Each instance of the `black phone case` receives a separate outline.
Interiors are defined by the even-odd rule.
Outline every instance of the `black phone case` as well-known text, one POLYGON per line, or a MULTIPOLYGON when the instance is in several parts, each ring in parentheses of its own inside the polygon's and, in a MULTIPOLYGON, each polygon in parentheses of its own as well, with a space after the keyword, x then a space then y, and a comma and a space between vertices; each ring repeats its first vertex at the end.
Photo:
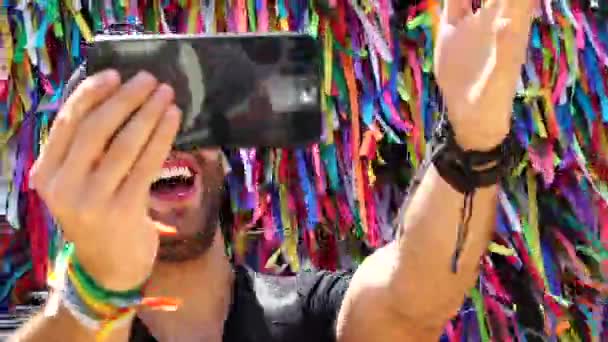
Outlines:
POLYGON ((320 100, 320 47, 315 39, 305 34, 259 34, 236 35, 232 34, 206 36, 184 35, 105 35, 96 37, 95 42, 87 48, 87 73, 91 74, 109 68, 118 69, 124 81, 143 69, 153 74, 162 82, 173 85, 176 95, 176 103, 183 112, 182 124, 174 146, 179 149, 190 149, 207 146, 247 147, 269 146, 274 147, 286 147, 306 144, 318 141, 321 135, 322 118, 320 100))

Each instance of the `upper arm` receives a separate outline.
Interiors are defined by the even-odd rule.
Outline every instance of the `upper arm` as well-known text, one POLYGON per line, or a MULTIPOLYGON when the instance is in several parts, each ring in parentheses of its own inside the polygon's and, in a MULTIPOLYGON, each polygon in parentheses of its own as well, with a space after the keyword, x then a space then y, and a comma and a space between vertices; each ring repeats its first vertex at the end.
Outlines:
POLYGON ((337 338, 338 342, 381 341, 437 341, 442 333, 442 327, 431 327, 425 322, 416 321, 404 315, 404 310, 399 310, 399 305, 407 305, 407 298, 396 298, 394 293, 398 292, 390 289, 391 272, 395 271, 397 259, 396 249, 392 243, 367 258, 354 275, 349 288, 344 297, 337 319, 337 338))

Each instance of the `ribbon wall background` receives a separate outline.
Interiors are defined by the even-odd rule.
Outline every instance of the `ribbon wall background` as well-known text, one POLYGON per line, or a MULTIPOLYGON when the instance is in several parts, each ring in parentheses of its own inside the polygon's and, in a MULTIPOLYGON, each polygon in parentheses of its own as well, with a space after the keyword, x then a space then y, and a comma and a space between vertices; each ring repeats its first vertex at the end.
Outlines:
MULTIPOLYGON (((261 32, 283 30, 308 32, 322 41, 324 66, 323 103, 325 114, 323 143, 305 149, 228 151, 234 173, 229 176, 231 251, 237 261, 246 262, 267 273, 313 267, 332 269, 355 268, 361 258, 393 237, 392 219, 402 200, 412 171, 419 165, 441 102, 432 75, 433 38, 440 12, 440 1, 342 0, 88 0, 5 0, 0 10, 0 146, 13 148, 2 148, 2 158, 10 160, 12 185, 6 205, 9 228, 0 226, 0 310, 21 301, 29 290, 44 288, 48 261, 57 245, 58 233, 38 197, 28 189, 27 172, 45 139, 68 75, 83 60, 82 42, 90 40, 93 33, 112 23, 142 23, 148 30, 162 32, 261 32)), ((444 339, 470 341, 524 341, 542 337, 554 341, 608 341, 608 136, 605 128, 608 121, 608 21, 597 2, 577 0, 544 0, 531 36, 528 61, 522 71, 522 83, 514 106, 517 138, 526 151, 524 160, 502 184, 495 239, 482 261, 480 280, 454 321, 447 325, 444 339)))

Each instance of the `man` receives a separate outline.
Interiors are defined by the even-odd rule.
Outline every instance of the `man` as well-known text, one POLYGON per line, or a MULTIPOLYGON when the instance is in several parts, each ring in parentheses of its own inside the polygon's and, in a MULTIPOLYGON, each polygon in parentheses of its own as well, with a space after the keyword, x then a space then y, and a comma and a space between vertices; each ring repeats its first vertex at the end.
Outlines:
MULTIPOLYGON (((33 185, 63 228, 65 237, 74 243, 77 257, 88 274, 105 289, 120 291, 131 289, 147 281, 145 296, 168 296, 182 299, 182 305, 174 312, 141 310, 110 332, 110 341, 302 341, 429 341, 437 338, 477 278, 478 260, 486 249, 494 226, 497 186, 479 182, 470 190, 466 176, 454 176, 441 160, 434 158, 399 216, 397 239, 365 260, 355 274, 303 273, 294 278, 266 278, 240 267, 234 268, 225 256, 217 216, 224 169, 219 151, 178 152, 169 150, 179 124, 180 112, 173 103, 173 91, 144 72, 123 83, 111 69, 86 79, 67 100, 54 123, 50 137, 32 171, 33 185), (474 197, 464 239, 458 233, 462 204, 474 190, 474 197), (454 245, 461 245, 456 272, 451 268, 454 245)), ((494 0, 476 14, 471 13, 471 0, 447 0, 436 48, 435 73, 449 109, 449 120, 456 140, 451 145, 487 154, 502 143, 509 130, 511 105, 525 56, 534 0, 494 0)), ((51 317, 40 314, 12 336, 12 341, 93 341, 96 331, 87 327, 66 305, 60 305, 58 313, 51 317)), ((495 158, 478 169, 470 166, 470 172, 483 172, 501 160, 495 158)))

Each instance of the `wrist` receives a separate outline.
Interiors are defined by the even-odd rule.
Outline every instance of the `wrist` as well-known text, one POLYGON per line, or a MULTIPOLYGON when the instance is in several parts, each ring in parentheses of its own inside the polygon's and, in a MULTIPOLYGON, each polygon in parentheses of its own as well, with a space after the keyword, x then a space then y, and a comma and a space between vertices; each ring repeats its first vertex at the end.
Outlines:
MULTIPOLYGON (((75 255, 75 249, 73 243, 67 243, 59 253, 56 259, 55 266, 49 277, 49 285, 61 294, 61 301, 64 307, 70 311, 72 315, 84 325, 97 332, 98 337, 103 337, 123 323, 130 323, 134 315, 140 308, 145 307, 150 309, 175 310, 178 304, 176 300, 167 298, 143 298, 143 286, 137 286, 125 291, 110 290, 101 286, 93 276, 85 271, 84 267, 75 255)), ((106 277, 107 273, 101 271, 102 279, 106 277)), ((114 281, 118 278, 111 277, 106 279, 114 281)), ((99 264, 91 263, 89 267, 99 264)), ((50 312, 51 316, 58 311, 50 312)), ((122 276, 119 281, 124 282, 122 276)), ((99 268, 92 267, 97 271, 99 268)))
MULTIPOLYGON (((128 291, 141 287, 146 281, 149 275, 148 273, 140 272, 133 268, 127 268, 119 266, 113 267, 105 263, 103 259, 98 256, 89 257, 88 253, 80 253, 76 247, 74 254, 75 259, 86 274, 100 287, 108 290, 117 292, 128 291)), ((128 264, 126 262, 122 264, 128 264)))
POLYGON ((455 189, 464 194, 469 194, 478 189, 497 184, 503 176, 507 174, 517 156, 516 141, 512 135, 506 134, 499 138, 498 134, 490 136, 485 140, 461 134, 457 135, 451 121, 444 117, 436 125, 429 152, 431 161, 435 166, 441 176, 455 189))
POLYGON ((494 186, 499 183, 500 179, 507 174, 514 161, 516 141, 512 135, 505 134, 497 143, 493 138, 482 143, 481 140, 467 138, 463 144, 462 139, 467 136, 461 134, 457 137, 450 121, 444 118, 437 124, 430 150, 432 163, 440 176, 457 191, 464 195, 461 218, 458 227, 458 237, 452 260, 452 271, 457 272, 460 257, 469 231, 469 224, 472 214, 473 197, 478 189, 494 186))
POLYGON ((98 339, 105 339, 110 332, 124 324, 130 323, 138 307, 145 305, 145 300, 142 295, 141 289, 137 288, 133 290, 120 292, 108 290, 99 286, 90 274, 86 272, 76 257, 73 243, 66 243, 56 257, 54 268, 49 276, 49 285, 54 291, 57 297, 50 301, 45 313, 49 316, 53 316, 57 314, 59 307, 63 307, 83 326, 96 333, 98 339))
POLYGON ((465 151, 489 152, 495 149, 503 143, 508 134, 508 130, 506 133, 498 134, 490 134, 486 135, 466 133, 461 134, 457 133, 454 138, 457 144, 465 151))
POLYGON ((482 113, 488 113, 504 119, 496 120, 492 120, 492 127, 483 127, 489 125, 479 124, 479 121, 467 120, 460 120, 458 115, 447 118, 453 130, 455 142, 465 151, 489 152, 493 150, 504 142, 511 130, 512 124, 510 114, 506 115, 496 115, 496 113, 491 111, 479 111, 482 113))

